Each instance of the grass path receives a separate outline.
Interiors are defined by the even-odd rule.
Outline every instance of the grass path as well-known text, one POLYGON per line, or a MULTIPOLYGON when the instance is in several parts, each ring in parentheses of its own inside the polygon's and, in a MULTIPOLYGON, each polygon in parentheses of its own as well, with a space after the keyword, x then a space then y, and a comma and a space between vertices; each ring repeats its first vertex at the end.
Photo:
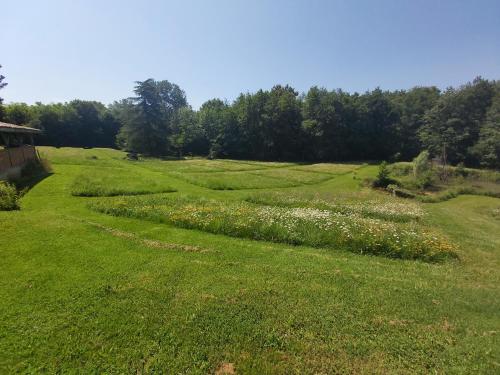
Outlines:
MULTIPOLYGON (((226 364, 233 364, 238 373, 442 373, 497 373, 500 369, 500 224, 490 211, 500 206, 496 198, 463 196, 446 202, 424 206, 429 213, 427 220, 460 243, 460 261, 437 264, 355 255, 341 249, 335 251, 232 238, 132 219, 97 214, 86 207, 87 198, 71 197, 71 184, 86 165, 140 167, 153 176, 158 171, 121 161, 121 154, 107 150, 68 150, 69 156, 61 155, 67 150, 60 150, 59 163, 54 163, 55 174, 39 183, 23 198, 21 212, 0 212, 2 233, 0 255, 0 373, 78 372, 83 373, 212 373, 226 364), (98 154, 98 160, 85 159, 86 153, 98 154), (204 251, 183 251, 189 247, 204 251)), ((242 199, 249 191, 213 191, 172 177, 169 184, 181 193, 220 199, 242 199)), ((349 192, 360 189, 350 173, 318 184, 285 189, 349 192)), ((358 178, 375 172, 376 167, 366 166, 357 171, 358 178)))

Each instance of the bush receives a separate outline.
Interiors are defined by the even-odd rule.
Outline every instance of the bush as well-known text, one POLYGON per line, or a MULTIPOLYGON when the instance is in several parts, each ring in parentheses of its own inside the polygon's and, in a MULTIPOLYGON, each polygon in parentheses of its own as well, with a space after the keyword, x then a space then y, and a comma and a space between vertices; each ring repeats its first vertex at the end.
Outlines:
POLYGON ((399 162, 389 166, 392 175, 401 177, 403 176, 407 176, 413 173, 413 164, 408 162, 399 162))
POLYGON ((6 182, 0 181, 0 211, 16 210, 20 208, 19 203, 19 198, 20 196, 14 186, 6 182))
POLYGON ((434 177, 432 173, 433 172, 429 170, 424 173, 421 173, 417 179, 416 177, 415 183, 418 188, 422 190, 432 187, 434 184, 434 177))
POLYGON ((424 150, 418 156, 414 158, 413 163, 413 173, 415 178, 418 179, 422 177, 424 175, 428 175, 430 171, 429 153, 428 151, 424 150))
POLYGON ((455 171, 455 175, 458 176, 463 177, 467 177, 467 173, 468 174, 466 170, 463 162, 461 162, 456 166, 455 171))
POLYGON ((396 182, 394 180, 390 178, 390 172, 386 162, 385 161, 380 164, 378 173, 377 177, 373 182, 373 186, 376 187, 380 187, 385 188, 390 184, 392 184, 396 182))

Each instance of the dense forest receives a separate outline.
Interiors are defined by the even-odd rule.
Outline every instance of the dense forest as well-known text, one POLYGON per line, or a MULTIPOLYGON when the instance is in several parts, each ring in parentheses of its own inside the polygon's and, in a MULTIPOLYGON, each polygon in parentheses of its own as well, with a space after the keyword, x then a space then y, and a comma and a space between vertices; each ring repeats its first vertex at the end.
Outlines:
POLYGON ((500 168, 500 82, 476 78, 473 82, 441 91, 435 87, 416 87, 410 90, 384 91, 378 88, 361 94, 313 87, 306 93, 300 94, 290 86, 276 85, 270 91, 260 90, 254 93, 242 93, 231 103, 218 99, 208 100, 196 111, 189 106, 184 92, 178 85, 165 81, 148 80, 136 83, 134 97, 121 100, 107 106, 99 102, 76 100, 66 103, 28 105, 23 103, 13 103, 0 107, 0 121, 28 125, 45 131, 38 139, 39 144, 59 146, 100 147, 117 147, 133 152, 156 156, 206 155, 213 157, 271 160, 321 161, 370 160, 410 160, 424 149, 449 163, 494 168, 500 168))

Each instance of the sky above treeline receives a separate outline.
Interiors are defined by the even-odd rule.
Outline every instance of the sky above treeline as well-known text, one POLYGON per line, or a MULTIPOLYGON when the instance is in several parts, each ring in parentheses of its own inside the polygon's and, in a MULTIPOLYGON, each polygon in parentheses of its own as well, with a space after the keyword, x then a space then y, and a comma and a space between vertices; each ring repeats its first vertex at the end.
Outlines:
POLYGON ((350 92, 362 92, 379 87, 385 90, 406 89, 416 86, 435 85, 441 88, 463 84, 479 75, 488 79, 500 79, 500 0, 392 0, 325 0, 260 0, 167 1, 91 0, 48 0, 40 1, 0 0, 0 72, 9 84, 0 94, 8 102, 56 102, 77 99, 97 100, 107 104, 133 95, 134 81, 150 78, 175 82, 186 92, 189 103, 196 109, 206 100, 216 97, 232 101, 241 92, 253 92, 261 88, 269 89, 276 84, 289 84, 302 93, 315 85, 331 89, 340 88, 350 92))

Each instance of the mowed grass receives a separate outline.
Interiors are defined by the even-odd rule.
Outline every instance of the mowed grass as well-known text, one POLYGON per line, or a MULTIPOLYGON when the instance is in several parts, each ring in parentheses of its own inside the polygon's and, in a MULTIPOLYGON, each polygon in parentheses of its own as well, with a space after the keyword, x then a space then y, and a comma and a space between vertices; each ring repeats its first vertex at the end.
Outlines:
MULTIPOLYGON (((424 213, 417 222, 441 232, 457 245, 458 260, 434 263, 355 254, 342 248, 318 248, 230 237, 136 218, 106 215, 87 208, 90 201, 120 198, 81 198, 70 195, 73 182, 92 163, 127 169, 145 179, 148 171, 167 175, 169 186, 179 191, 157 196, 166 198, 188 194, 194 198, 238 203, 255 194, 244 190, 227 191, 207 189, 161 171, 166 161, 128 162, 122 153, 112 150, 46 149, 54 159, 54 174, 33 187, 22 199, 20 211, 0 212, 2 239, 0 255, 0 373, 165 373, 208 374, 229 367, 242 374, 387 373, 411 373, 494 374, 499 372, 500 340, 500 204, 497 198, 467 195, 439 203, 417 205, 424 213), (91 152, 98 159, 86 159, 91 152)), ((356 207, 357 201, 385 201, 386 195, 359 186, 360 178, 375 176, 377 166, 363 166, 356 170, 356 179, 351 172, 319 183, 283 188, 261 189, 255 193, 288 194, 305 206, 310 193, 329 204, 338 203, 333 196, 356 207)))
POLYGON ((64 147, 58 148, 43 146, 36 147, 41 157, 48 159, 53 164, 75 165, 103 167, 120 167, 126 156, 125 153, 116 150, 100 148, 80 149, 81 148, 64 147))

